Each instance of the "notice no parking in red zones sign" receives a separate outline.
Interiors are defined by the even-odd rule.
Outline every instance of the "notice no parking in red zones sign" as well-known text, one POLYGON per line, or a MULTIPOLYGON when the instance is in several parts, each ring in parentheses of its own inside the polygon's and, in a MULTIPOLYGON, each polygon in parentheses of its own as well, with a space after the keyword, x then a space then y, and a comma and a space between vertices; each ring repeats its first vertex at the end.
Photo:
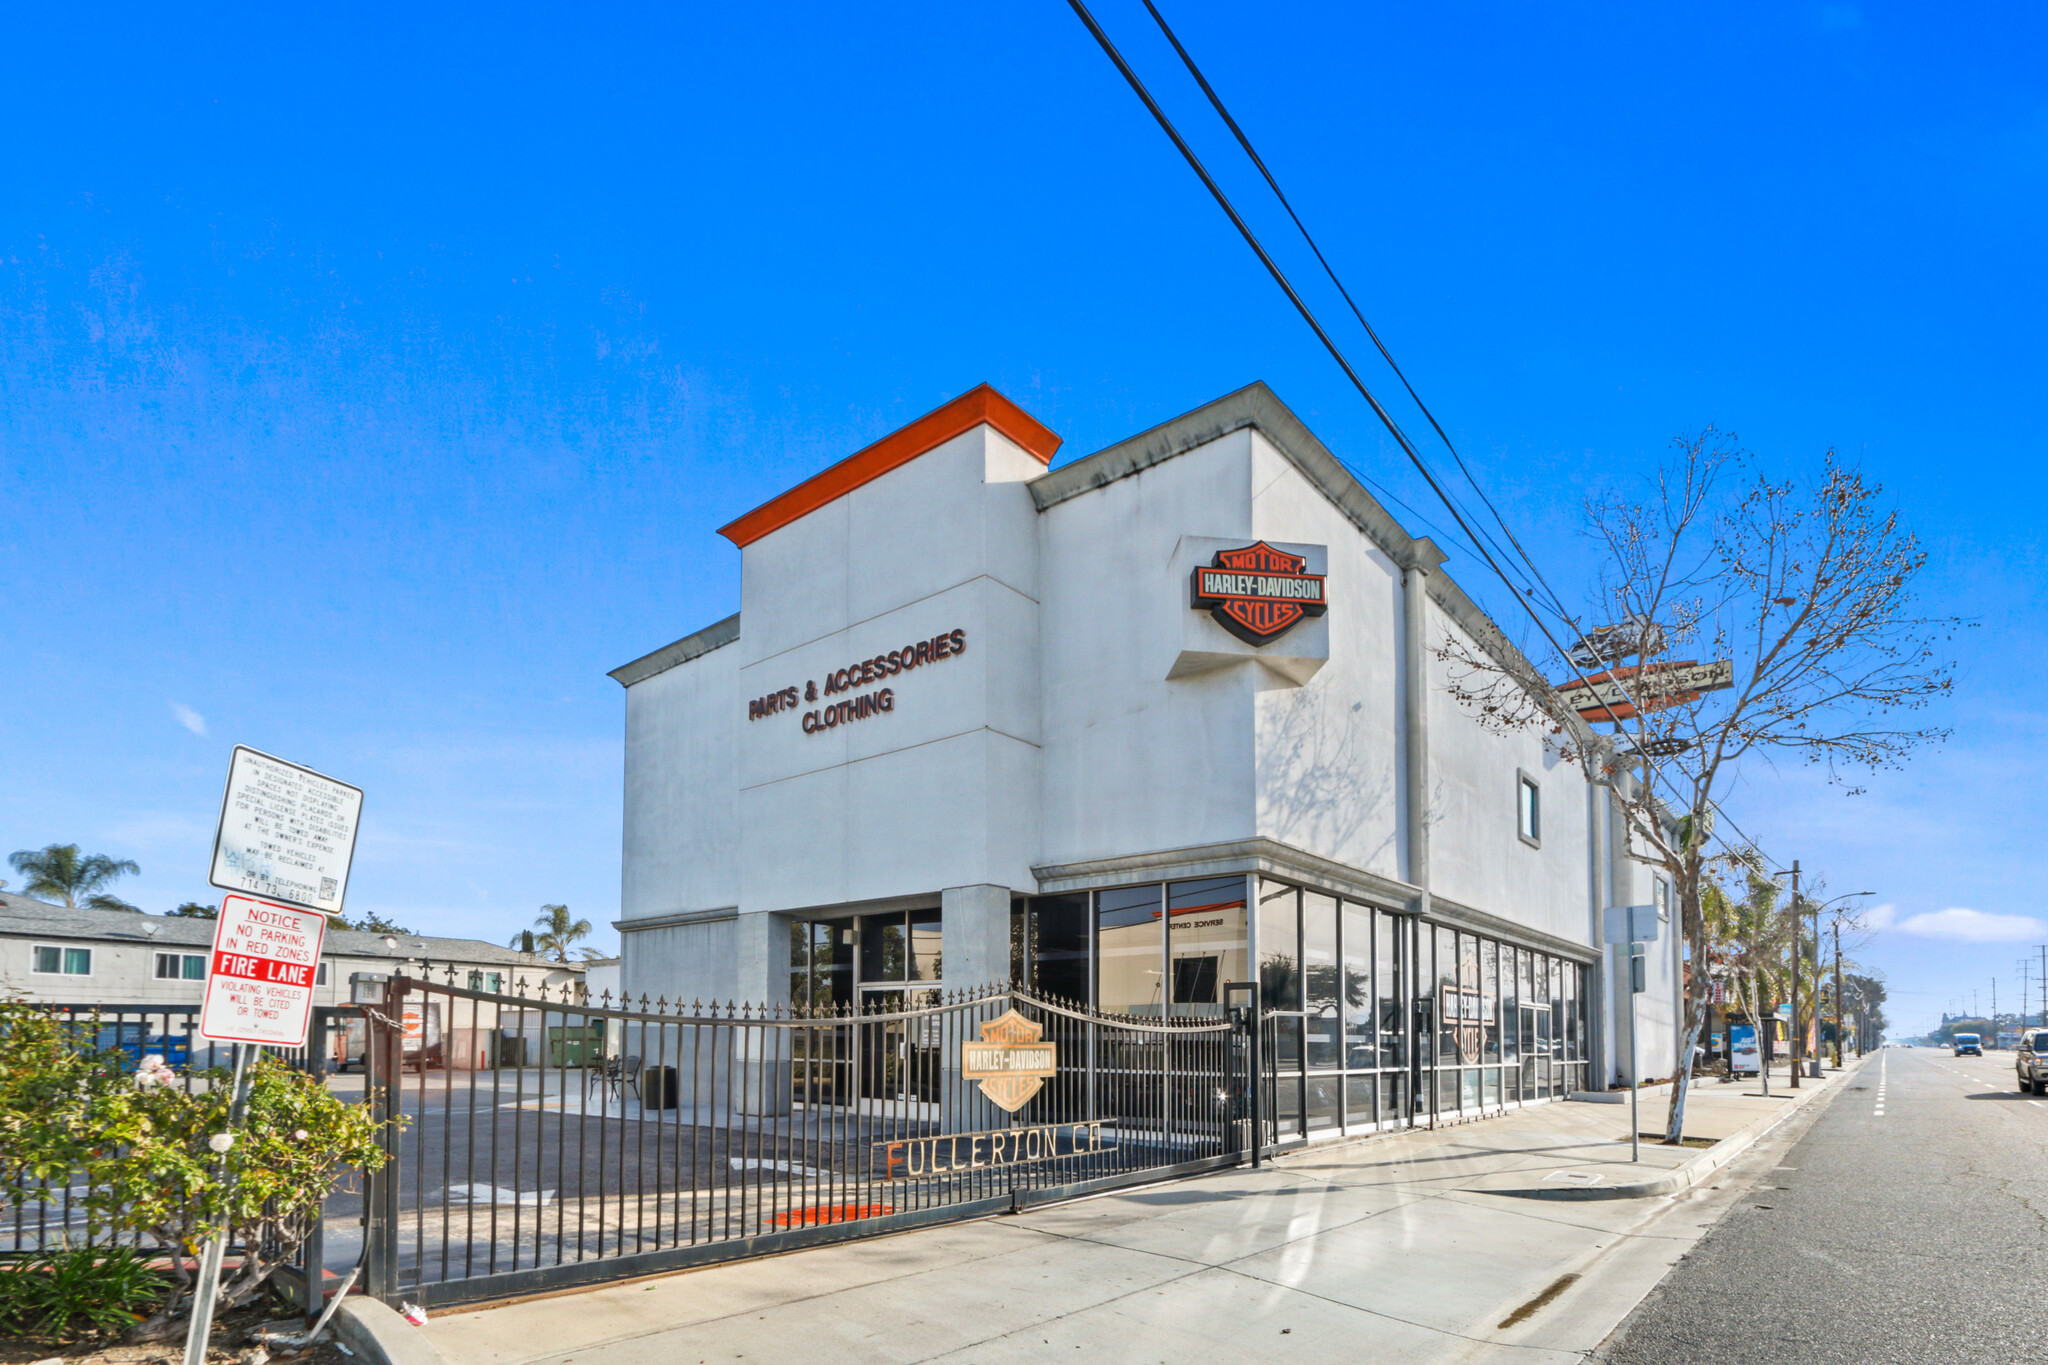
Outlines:
POLYGON ((218 917, 199 1028, 201 1036, 210 1040, 296 1048, 305 1044, 327 918, 324 914, 239 894, 225 896, 218 917))

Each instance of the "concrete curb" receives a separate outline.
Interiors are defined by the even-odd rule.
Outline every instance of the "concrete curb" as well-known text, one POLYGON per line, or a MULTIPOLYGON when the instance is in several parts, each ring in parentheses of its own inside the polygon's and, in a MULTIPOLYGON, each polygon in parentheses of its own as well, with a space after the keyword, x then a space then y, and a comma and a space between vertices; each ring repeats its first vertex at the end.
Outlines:
POLYGON ((380 1300, 352 1295, 344 1300, 331 1321, 330 1328, 347 1347, 371 1365, 445 1365, 444 1357, 420 1330, 380 1300))
MULTIPOLYGON (((1678 1194, 1695 1186, 1736 1159, 1819 1096, 1836 1094, 1841 1086, 1832 1084, 1818 1089, 1802 1089, 1794 1100, 1763 1120, 1724 1139, 1695 1158, 1654 1178, 1610 1185, 1536 1187, 1517 1189, 1487 1189, 1473 1192, 1521 1198, 1576 1201, 1644 1198, 1678 1194)), ((1845 1083, 1876 1053, 1872 1053, 1836 1074, 1838 1080, 1845 1083)))

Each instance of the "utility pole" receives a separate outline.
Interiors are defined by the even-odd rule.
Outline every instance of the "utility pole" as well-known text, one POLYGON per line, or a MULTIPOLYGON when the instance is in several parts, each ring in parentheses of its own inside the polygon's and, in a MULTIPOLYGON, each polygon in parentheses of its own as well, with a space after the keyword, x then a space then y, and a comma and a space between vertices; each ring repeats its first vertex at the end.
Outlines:
POLYGON ((1993 1050, 1997 1050, 1999 1034, 1996 1005, 1996 980, 1994 976, 1990 984, 1991 1005, 1990 1026, 1990 1046, 1993 1050))
POLYGON ((2042 1024, 2048 1027, 2048 945, 2041 945, 2039 949, 2041 956, 2042 1004, 2042 1024))
MULTIPOLYGON (((1835 1070, 1841 1070, 1841 914, 1835 917, 1835 1070)), ((1860 1048, 1865 1044, 1861 1037, 1854 1044, 1860 1048)))
POLYGON ((1800 862, 1795 858, 1791 871, 1791 920, 1794 933, 1791 948, 1791 973, 1790 998, 1792 1030, 1790 1078, 1791 1088, 1798 1089, 1802 1083, 1800 1074, 1804 1039, 1800 1029, 1799 994, 1799 982, 1802 951, 1801 943, 1800 862))

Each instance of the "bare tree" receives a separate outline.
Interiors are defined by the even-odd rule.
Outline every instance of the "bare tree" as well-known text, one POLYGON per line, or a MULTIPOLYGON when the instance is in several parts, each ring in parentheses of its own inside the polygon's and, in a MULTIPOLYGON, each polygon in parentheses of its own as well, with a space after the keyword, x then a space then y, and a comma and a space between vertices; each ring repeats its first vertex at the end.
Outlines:
POLYGON ((1702 904, 1718 799, 1746 762, 1792 757, 1819 767, 1854 794, 1853 774, 1899 766, 1918 746, 1947 737, 1945 728, 1912 724, 1913 715, 1952 687, 1944 646, 1962 619, 1920 614, 1915 587, 1927 556, 1873 486, 1829 452, 1811 488, 1764 478, 1724 436, 1711 428, 1677 443, 1645 499, 1598 498, 1586 506, 1590 534, 1604 551, 1595 612, 1571 627, 1588 674, 1564 683, 1595 690, 1570 697, 1521 666, 1447 636, 1437 652, 1450 666, 1452 693, 1481 723, 1505 730, 1546 727, 1594 782, 1612 785, 1627 825, 1630 856, 1664 871, 1675 890, 1689 966, 1665 1141, 1681 1141, 1693 1052, 1706 1017, 1709 940, 1702 904), (1613 735, 1596 735, 1581 721, 1615 726, 1613 735), (1700 667, 1729 660, 1725 675, 1700 667))

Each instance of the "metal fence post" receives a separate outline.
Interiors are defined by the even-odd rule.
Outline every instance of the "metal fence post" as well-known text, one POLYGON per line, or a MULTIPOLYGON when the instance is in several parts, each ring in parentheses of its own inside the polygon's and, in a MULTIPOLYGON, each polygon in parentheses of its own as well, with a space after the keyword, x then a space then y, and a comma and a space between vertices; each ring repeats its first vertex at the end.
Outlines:
POLYGON ((365 1064, 368 1097, 387 1159, 366 1181, 364 1249, 365 1289, 369 1295, 387 1300, 398 1293, 397 1256, 401 1142, 398 1121, 402 1116, 402 1002, 409 985, 408 978, 394 975, 386 984, 381 1010, 371 1010, 366 1025, 365 1064))

